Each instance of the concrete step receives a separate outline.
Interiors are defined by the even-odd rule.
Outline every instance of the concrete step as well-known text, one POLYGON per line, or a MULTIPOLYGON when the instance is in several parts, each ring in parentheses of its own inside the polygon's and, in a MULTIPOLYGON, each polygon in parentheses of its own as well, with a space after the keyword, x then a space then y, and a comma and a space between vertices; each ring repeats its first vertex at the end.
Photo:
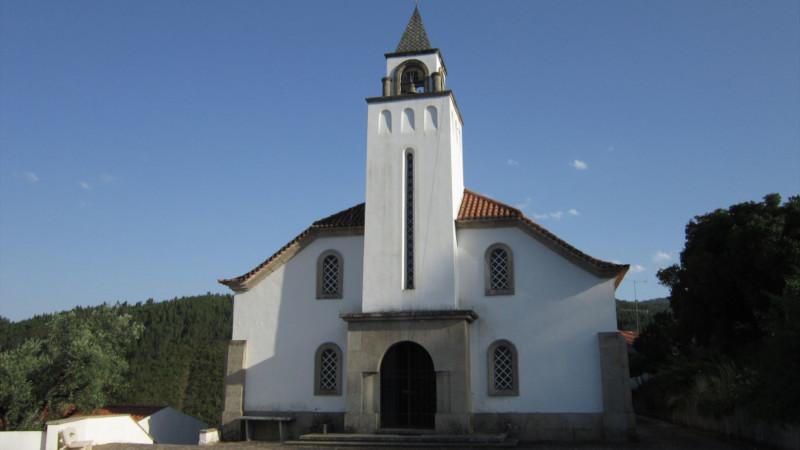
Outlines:
POLYGON ((456 435, 430 434, 390 434, 383 432, 379 434, 360 434, 348 433, 308 434, 302 435, 296 440, 286 442, 287 445, 300 446, 341 447, 398 447, 441 448, 445 447, 452 448, 508 448, 517 446, 517 440, 508 438, 505 434, 490 435, 486 434, 456 435))

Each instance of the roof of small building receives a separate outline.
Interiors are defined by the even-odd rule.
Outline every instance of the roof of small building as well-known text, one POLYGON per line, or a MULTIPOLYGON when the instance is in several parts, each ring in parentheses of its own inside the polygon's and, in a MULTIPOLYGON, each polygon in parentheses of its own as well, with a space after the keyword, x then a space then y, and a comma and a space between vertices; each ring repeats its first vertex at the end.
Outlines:
MULTIPOLYGON (((465 189, 456 221, 456 226, 467 227, 491 227, 508 225, 517 226, 553 250, 600 277, 616 278, 614 286, 618 286, 628 269, 629 265, 611 263, 593 257, 579 250, 527 217, 518 209, 475 192, 465 189)), ((312 240, 317 234, 329 231, 336 232, 346 231, 355 234, 363 234, 365 203, 361 203, 352 207, 316 221, 310 226, 272 255, 247 273, 234 278, 217 280, 235 291, 243 291, 248 288, 247 284, 259 275, 266 275, 287 261, 312 240)))
POLYGON ((618 331, 622 336, 626 342, 627 346, 632 346, 635 342, 639 335, 640 334, 635 331, 623 330, 618 331))
POLYGON ((416 6, 411 17, 396 49, 396 53, 403 53, 418 52, 432 49, 427 33, 423 24, 421 16, 416 6))
POLYGON ((97 408, 88 412, 76 412, 69 417, 101 416, 116 415, 128 415, 133 416, 134 420, 139 421, 154 414, 159 411, 167 407, 168 406, 144 405, 112 405, 99 408, 97 408))

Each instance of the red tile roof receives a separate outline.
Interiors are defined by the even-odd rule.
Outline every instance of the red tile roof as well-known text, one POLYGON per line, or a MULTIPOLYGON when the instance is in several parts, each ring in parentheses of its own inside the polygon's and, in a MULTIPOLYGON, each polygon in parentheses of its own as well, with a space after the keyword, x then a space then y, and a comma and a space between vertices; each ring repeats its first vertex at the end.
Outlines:
POLYGON ((639 335, 637 332, 633 331, 624 331, 620 330, 619 332, 625 340, 628 346, 632 346, 639 335))
POLYGON ((250 271, 235 278, 218 280, 219 283, 226 285, 235 291, 243 291, 247 289, 246 283, 262 272, 270 273, 269 266, 282 264, 313 239, 316 233, 328 230, 347 229, 363 230, 365 204, 362 203, 324 218, 316 221, 310 226, 268 258, 250 271))
POLYGON ((146 417, 150 416, 163 409, 167 406, 135 405, 113 405, 95 409, 89 412, 76 412, 70 415, 71 417, 94 416, 121 415, 119 414, 131 415, 137 422, 146 417))
POLYGON ((524 216, 520 210, 469 190, 465 189, 458 215, 457 220, 501 219, 502 218, 523 218, 524 216))
MULTIPOLYGON (((629 266, 611 263, 594 258, 580 251, 528 218, 518 209, 469 190, 465 189, 456 222, 459 226, 497 226, 506 223, 518 226, 541 241, 550 248, 600 276, 616 278, 616 286, 622 280, 629 266)), ((365 203, 360 204, 317 221, 264 261, 249 272, 235 278, 218 280, 220 283, 228 286, 235 291, 242 291, 248 288, 247 283, 262 272, 269 273, 291 257, 311 241, 317 233, 332 230, 348 229, 363 234, 365 203)))
POLYGON ((507 221, 519 226, 555 251, 572 260, 592 272, 600 276, 617 277, 616 286, 620 283, 628 269, 629 265, 617 264, 601 260, 584 253, 525 216, 520 210, 466 189, 463 198, 457 219, 457 224, 478 224, 484 221, 494 223, 507 221))

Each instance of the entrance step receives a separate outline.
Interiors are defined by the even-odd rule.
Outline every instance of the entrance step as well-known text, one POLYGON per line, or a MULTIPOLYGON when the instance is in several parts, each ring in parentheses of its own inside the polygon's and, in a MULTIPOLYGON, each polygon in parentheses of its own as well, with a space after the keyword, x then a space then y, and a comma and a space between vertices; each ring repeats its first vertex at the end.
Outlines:
POLYGON ((516 447, 518 440, 509 438, 504 434, 481 434, 459 435, 429 434, 390 434, 383 432, 379 434, 331 433, 325 434, 318 433, 301 435, 297 440, 286 441, 286 445, 318 447, 378 447, 389 448, 393 447, 464 448, 507 448, 516 447))

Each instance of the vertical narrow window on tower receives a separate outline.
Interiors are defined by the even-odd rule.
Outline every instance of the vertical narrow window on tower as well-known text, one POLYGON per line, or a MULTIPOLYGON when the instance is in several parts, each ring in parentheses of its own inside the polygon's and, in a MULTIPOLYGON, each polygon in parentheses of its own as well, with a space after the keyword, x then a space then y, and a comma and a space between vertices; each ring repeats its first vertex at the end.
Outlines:
POLYGON ((404 219, 405 223, 405 233, 404 252, 405 272, 404 289, 414 289, 414 164, 413 153, 407 149, 405 157, 405 203, 404 207, 405 211, 404 219))

